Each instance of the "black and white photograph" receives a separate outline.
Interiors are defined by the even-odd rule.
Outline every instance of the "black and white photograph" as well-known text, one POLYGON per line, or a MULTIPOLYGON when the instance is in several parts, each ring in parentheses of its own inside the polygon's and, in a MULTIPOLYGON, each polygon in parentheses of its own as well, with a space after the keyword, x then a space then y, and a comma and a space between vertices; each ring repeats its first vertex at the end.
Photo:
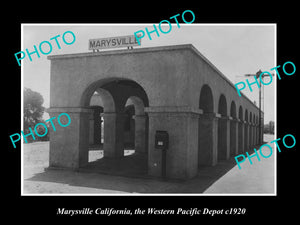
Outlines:
POLYGON ((23 142, 22 166, 23 170, 22 188, 23 194, 88 194, 131 195, 150 194, 241 195, 276 195, 276 148, 275 143, 269 144, 274 140, 276 92, 276 78, 270 69, 276 67, 276 24, 178 24, 164 22, 164 24, 73 24, 22 24, 22 43, 26 51, 19 56, 22 65, 23 85, 23 131, 26 136, 23 142), (259 151, 261 144, 268 144, 259 151))
POLYGON ((82 222, 111 223, 139 219, 143 222, 168 223, 175 221, 187 223, 192 219, 199 224, 207 222, 214 224, 216 220, 231 224, 234 220, 261 223, 282 219, 293 222, 299 207, 293 202, 297 197, 297 174, 298 170, 297 133, 297 39, 296 6, 291 3, 267 3, 199 2, 198 8, 174 4, 167 7, 154 4, 124 2, 107 5, 102 2, 65 2, 34 5, 26 1, 26 7, 19 3, 12 7, 5 7, 8 13, 3 14, 3 84, 4 112, 3 122, 7 130, 7 145, 2 158, 2 185, 4 197, 4 217, 10 222, 37 223, 51 222, 59 223, 82 222))

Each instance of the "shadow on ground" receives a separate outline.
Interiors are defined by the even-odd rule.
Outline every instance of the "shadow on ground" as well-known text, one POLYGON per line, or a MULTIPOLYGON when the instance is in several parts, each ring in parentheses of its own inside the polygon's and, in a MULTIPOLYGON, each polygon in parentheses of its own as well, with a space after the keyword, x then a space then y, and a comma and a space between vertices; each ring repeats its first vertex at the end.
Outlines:
MULTIPOLYGON (((64 170, 47 168, 44 172, 35 174, 26 181, 50 182, 72 186, 92 188, 99 189, 99 194, 104 193, 113 193, 117 192, 124 193, 202 193, 215 182, 224 175, 236 165, 236 163, 233 156, 228 160, 220 161, 216 166, 203 166, 199 168, 198 174, 195 178, 188 180, 164 180, 157 178, 151 177, 147 175, 147 157, 142 154, 134 154, 117 159, 102 158, 92 162, 77 171, 64 170)), ((249 152, 249 156, 253 151, 249 152)))
POLYGON ((95 161, 88 163, 88 165, 78 170, 80 172, 95 172, 97 173, 110 175, 130 177, 136 178, 138 177, 142 178, 147 177, 147 155, 139 153, 135 153, 135 154, 128 155, 124 157, 118 158, 101 158, 95 161))

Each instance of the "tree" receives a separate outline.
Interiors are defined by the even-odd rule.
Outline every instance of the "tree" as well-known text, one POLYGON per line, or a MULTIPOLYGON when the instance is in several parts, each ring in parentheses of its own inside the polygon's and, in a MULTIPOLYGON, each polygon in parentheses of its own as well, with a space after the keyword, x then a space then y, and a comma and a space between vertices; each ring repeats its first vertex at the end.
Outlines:
MULTIPOLYGON (((44 101, 44 100, 41 94, 32 90, 28 88, 24 88, 24 126, 23 130, 24 134, 30 133, 29 128, 30 126, 33 131, 35 126, 35 125, 39 123, 44 123, 44 121, 42 118, 45 109, 42 105, 44 101)), ((32 142, 33 140, 32 136, 27 136, 26 138, 28 142, 32 142)), ((35 134, 36 140, 40 140, 39 136, 38 138, 35 134)), ((46 137, 42 138, 45 139, 45 138, 46 137)))

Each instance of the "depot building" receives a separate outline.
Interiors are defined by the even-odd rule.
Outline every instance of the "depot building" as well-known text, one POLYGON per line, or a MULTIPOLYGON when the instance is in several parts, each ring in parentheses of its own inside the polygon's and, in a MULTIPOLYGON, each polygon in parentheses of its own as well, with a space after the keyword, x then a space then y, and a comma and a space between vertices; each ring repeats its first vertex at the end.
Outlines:
MULTIPOLYGON (((262 133, 259 124, 259 109, 244 95, 239 97, 233 84, 207 59, 192 44, 146 48, 99 51, 100 47, 106 47, 100 44, 97 48, 98 52, 48 56, 51 64, 50 107, 48 111, 51 117, 66 113, 71 117, 72 123, 67 127, 58 127, 57 132, 50 131, 50 168, 65 168, 75 170, 97 168, 120 173, 130 171, 143 176, 188 179, 197 175, 199 169, 202 165, 213 166, 224 160, 248 150, 254 145, 262 143, 262 133), (96 149, 101 150, 101 157, 92 163, 89 159, 90 153, 96 149)), ((118 42, 132 45, 136 42, 132 40, 118 42)))

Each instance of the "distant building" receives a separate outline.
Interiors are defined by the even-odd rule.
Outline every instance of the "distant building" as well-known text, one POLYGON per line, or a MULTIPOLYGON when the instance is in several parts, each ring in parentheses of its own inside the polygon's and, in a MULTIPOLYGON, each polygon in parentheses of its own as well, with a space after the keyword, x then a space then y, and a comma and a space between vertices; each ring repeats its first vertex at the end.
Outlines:
POLYGON ((264 124, 264 133, 267 133, 274 134, 274 121, 270 121, 268 124, 264 124))

